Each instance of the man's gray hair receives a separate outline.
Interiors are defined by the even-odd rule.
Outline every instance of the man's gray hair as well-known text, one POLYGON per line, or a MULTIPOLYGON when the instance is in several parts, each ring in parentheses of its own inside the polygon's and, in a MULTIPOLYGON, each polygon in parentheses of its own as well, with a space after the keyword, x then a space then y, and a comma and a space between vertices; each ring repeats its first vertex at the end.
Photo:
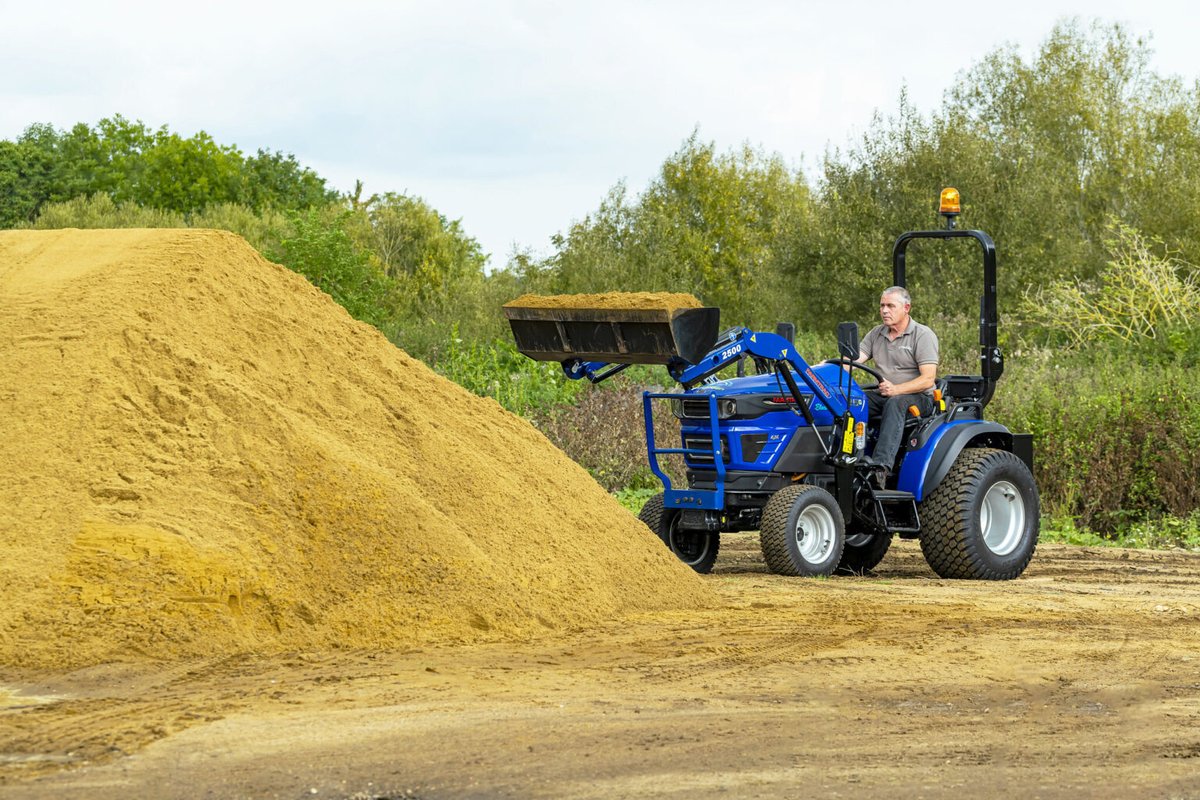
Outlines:
POLYGON ((911 297, 907 289, 901 286, 891 286, 882 291, 882 295, 896 295, 900 297, 905 304, 911 305, 911 297))

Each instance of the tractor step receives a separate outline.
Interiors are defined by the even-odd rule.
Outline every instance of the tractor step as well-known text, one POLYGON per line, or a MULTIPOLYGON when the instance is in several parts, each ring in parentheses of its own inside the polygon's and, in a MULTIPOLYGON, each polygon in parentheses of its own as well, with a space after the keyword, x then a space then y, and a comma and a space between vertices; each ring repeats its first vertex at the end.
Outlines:
POLYGON ((914 493, 895 490, 874 490, 872 494, 878 519, 887 531, 902 535, 919 533, 921 526, 914 493))
POLYGON ((615 293, 607 295, 524 296, 503 307, 519 351, 534 360, 561 362, 574 359, 622 364, 668 364, 677 359, 693 364, 699 362, 710 350, 718 337, 719 308, 673 307, 668 301, 656 305, 637 294, 628 295, 627 305, 620 307, 622 295, 615 293))

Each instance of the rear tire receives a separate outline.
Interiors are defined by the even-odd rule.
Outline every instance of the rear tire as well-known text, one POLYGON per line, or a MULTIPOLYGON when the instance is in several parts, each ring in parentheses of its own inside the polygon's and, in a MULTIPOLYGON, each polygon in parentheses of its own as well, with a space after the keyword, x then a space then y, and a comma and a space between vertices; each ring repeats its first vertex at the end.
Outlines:
POLYGON ((921 548, 930 567, 942 578, 992 580, 1009 580, 1021 575, 1032 558, 1037 542, 1040 514, 1038 490, 1031 472, 1022 460, 1010 452, 989 448, 969 448, 962 451, 944 479, 930 494, 921 507, 922 529, 920 536, 921 548))
POLYGON ((836 575, 862 575, 874 569, 882 560, 888 551, 893 539, 893 535, 877 533, 873 534, 847 531, 842 557, 836 569, 836 575))
POLYGON ((680 515, 678 510, 669 510, 664 507, 664 493, 659 493, 650 498, 643 507, 638 518, 650 528, 678 558, 698 573, 705 574, 711 572, 719 553, 719 533, 678 530, 680 515))
POLYGON ((771 497, 763 511, 760 530, 760 542, 763 555, 769 569, 776 574, 792 576, 827 576, 833 574, 841 559, 845 540, 844 518, 836 500, 829 492, 817 486, 800 484, 785 487, 779 490, 771 497))

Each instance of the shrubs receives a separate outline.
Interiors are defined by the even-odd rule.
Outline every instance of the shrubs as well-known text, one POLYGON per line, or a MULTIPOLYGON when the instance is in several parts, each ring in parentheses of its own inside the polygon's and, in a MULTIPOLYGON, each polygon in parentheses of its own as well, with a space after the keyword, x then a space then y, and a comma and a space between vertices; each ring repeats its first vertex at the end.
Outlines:
POLYGON ((588 384, 566 378, 559 363, 534 361, 520 354, 512 343, 501 339, 488 345, 464 341, 459 335, 458 327, 453 326, 446 349, 432 363, 436 371, 476 394, 492 398, 509 411, 534 418, 552 414, 556 408, 568 413, 588 384))
POLYGON ((1200 503, 1199 457, 1200 433, 1200 392, 1191 369, 1164 359, 1137 358, 1135 354, 1116 355, 1102 347, 1091 353, 1026 355, 1010 367, 989 410, 992 416, 1013 430, 1034 433, 1036 472, 1047 516, 1071 516, 1079 526, 1109 535, 1126 529, 1134 523, 1166 516, 1187 517, 1200 503))
POLYGON ((1146 524, 1158 520, 1187 520, 1200 502, 1197 447, 1200 442, 1200 388, 1196 387, 1195 368, 1200 361, 1200 326, 1193 325, 1194 310, 1200 302, 1200 282, 1197 267, 1170 256, 1163 244, 1113 220, 1105 244, 1110 259, 1094 283, 1054 282, 1027 296, 1022 305, 1020 330, 1025 340, 1056 349, 1050 350, 1027 346, 1011 363, 990 413, 1013 429, 1035 434, 1037 474, 1047 514, 1079 528, 1125 538, 1140 525, 1139 539, 1147 540, 1146 524))
POLYGON ((326 292, 355 318, 386 331, 395 323, 395 313, 399 300, 396 284, 371 265, 367 254, 355 248, 345 229, 350 212, 341 212, 329 220, 329 210, 311 210, 303 213, 296 212, 291 215, 291 233, 283 238, 273 258, 306 277, 316 286, 326 292))
MULTIPOLYGON (((533 422, 552 442, 589 471, 595 479, 609 491, 624 489, 661 489, 661 485, 650 469, 647 458, 642 393, 647 387, 622 383, 609 386, 587 386, 573 405, 542 412, 534 416, 533 422)), ((679 423, 664 404, 655 408, 655 436, 660 446, 679 447, 679 423)), ((679 457, 663 458, 661 463, 676 485, 684 475, 679 457)))
POLYGON ((1167 255, 1159 255, 1165 248, 1162 242, 1150 239, 1126 225, 1111 220, 1105 245, 1110 258, 1095 284, 1082 284, 1075 281, 1055 281, 1028 295, 1023 303, 1022 317, 1043 339, 1064 341, 1068 348, 1083 350, 1103 341, 1135 342, 1146 339, 1168 340, 1192 332, 1195 310, 1200 304, 1200 284, 1197 267, 1167 255))

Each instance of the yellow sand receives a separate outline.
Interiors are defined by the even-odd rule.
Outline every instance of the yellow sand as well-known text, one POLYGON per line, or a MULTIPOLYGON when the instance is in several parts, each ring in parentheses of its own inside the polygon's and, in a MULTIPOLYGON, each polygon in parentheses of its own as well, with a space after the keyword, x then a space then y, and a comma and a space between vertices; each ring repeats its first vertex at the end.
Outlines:
POLYGON ((694 295, 683 293, 615 292, 611 293, 560 295, 544 295, 524 294, 504 306, 509 307, 549 308, 553 309, 662 310, 671 312, 677 309, 698 308, 702 305, 694 295))
POLYGON ((322 648, 395 648, 429 643, 517 637, 604 620, 623 613, 706 604, 710 594, 644 527, 527 423, 433 373, 345 312, 303 278, 263 259, 239 237, 223 232, 186 230, 0 231, 0 665, 65 667, 133 657, 163 658, 322 648))

